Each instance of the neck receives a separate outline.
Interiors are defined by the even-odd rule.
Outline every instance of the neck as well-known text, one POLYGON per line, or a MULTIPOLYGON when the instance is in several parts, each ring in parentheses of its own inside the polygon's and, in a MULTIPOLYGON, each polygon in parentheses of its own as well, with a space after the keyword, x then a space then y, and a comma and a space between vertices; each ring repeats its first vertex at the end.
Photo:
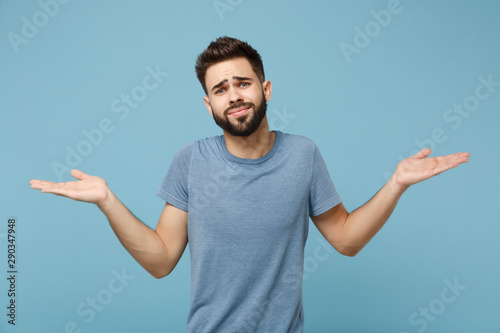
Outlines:
POLYGON ((231 135, 224 130, 224 135, 225 143, 227 148, 230 153, 240 158, 249 159, 257 159, 267 154, 273 147, 275 136, 274 132, 269 131, 269 128, 266 115, 259 127, 254 133, 247 137, 240 137, 231 135))

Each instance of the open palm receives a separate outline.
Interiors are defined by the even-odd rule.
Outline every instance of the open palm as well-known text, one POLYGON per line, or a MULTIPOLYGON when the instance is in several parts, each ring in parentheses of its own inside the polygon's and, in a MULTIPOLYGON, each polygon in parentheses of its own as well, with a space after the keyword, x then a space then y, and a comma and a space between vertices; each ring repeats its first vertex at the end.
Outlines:
POLYGON ((424 148, 416 154, 401 161, 397 166, 395 174, 397 184, 404 186, 409 186, 411 185, 432 177, 468 161, 469 153, 457 153, 449 155, 436 157, 428 157, 432 152, 430 148, 424 148))
POLYGON ((41 180, 30 180, 31 188, 40 190, 44 193, 50 193, 70 198, 70 199, 87 202, 94 203, 98 205, 102 204, 108 196, 108 188, 105 180, 97 176, 90 176, 79 170, 73 169, 70 174, 79 181, 73 181, 57 183, 41 180))

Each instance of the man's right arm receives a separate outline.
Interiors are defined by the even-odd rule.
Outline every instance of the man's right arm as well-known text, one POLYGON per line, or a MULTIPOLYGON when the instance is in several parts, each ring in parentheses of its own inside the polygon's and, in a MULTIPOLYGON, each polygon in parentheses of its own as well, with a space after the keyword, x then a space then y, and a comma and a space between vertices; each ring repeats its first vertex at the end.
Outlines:
POLYGON ((138 263, 153 276, 158 279, 167 276, 174 268, 180 259, 186 247, 188 241, 187 232, 187 212, 181 210, 167 203, 166 203, 155 231, 144 224, 130 212, 126 206, 109 190, 109 195, 105 202, 98 206, 107 217, 111 227, 122 244, 138 263))
POLYGON ((107 217, 111 227, 122 244, 141 266, 156 278, 161 278, 169 274, 174 268, 181 257, 188 242, 187 231, 187 213, 167 203, 164 208, 159 220, 156 230, 153 230, 136 218, 108 187, 104 179, 96 176, 90 176, 78 170, 72 170, 71 174, 80 181, 61 183, 56 183, 40 180, 31 180, 31 187, 45 192, 67 197, 72 199, 96 204, 107 217))

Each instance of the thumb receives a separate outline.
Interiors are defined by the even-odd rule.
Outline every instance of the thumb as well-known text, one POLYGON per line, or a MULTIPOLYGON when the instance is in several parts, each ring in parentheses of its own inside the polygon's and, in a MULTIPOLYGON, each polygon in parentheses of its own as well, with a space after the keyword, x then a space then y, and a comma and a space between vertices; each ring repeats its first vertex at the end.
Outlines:
POLYGON ((429 148, 424 148, 413 156, 415 158, 421 159, 426 157, 430 155, 432 152, 433 151, 429 148))
POLYGON ((71 175, 75 178, 79 180, 83 180, 91 177, 90 176, 79 170, 75 169, 72 170, 71 171, 71 175))

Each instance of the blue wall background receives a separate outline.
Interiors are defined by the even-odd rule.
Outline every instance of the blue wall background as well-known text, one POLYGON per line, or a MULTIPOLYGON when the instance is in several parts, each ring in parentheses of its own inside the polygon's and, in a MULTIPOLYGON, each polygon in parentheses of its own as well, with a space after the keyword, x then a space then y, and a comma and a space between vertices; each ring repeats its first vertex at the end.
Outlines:
POLYGON ((352 258, 328 251, 313 224, 307 246, 304 293, 307 332, 499 332, 500 271, 494 255, 499 253, 499 166, 500 47, 498 43, 500 4, 494 1, 432 1, 428 0, 374 1, 105 1, 24 1, 0 0, 1 211, 0 240, 2 278, 0 282, 0 332, 184 332, 189 302, 189 258, 187 250, 172 275, 158 281, 151 277, 124 250, 98 207, 30 189, 30 179, 72 180, 67 171, 56 172, 54 165, 73 167, 103 177, 120 199, 141 219, 154 229, 165 202, 154 195, 177 148, 190 141, 221 133, 202 104, 202 90, 194 74, 194 58, 213 40, 224 34, 246 40, 262 53, 267 77, 273 82, 273 96, 268 109, 272 128, 311 137, 320 148, 346 208, 351 211, 368 201, 383 185, 399 161, 425 145, 434 149, 433 157, 468 150, 471 162, 412 187, 404 194, 390 220, 360 254, 352 258), (7 219, 17 218, 17 314, 15 327, 7 323, 7 219), (154 69, 161 73, 154 88, 145 91, 142 80, 154 69), (84 134, 100 127, 108 132, 90 142, 84 134), (120 100, 123 93, 136 96, 133 107, 120 100), (84 156, 67 158, 70 150, 84 156))

